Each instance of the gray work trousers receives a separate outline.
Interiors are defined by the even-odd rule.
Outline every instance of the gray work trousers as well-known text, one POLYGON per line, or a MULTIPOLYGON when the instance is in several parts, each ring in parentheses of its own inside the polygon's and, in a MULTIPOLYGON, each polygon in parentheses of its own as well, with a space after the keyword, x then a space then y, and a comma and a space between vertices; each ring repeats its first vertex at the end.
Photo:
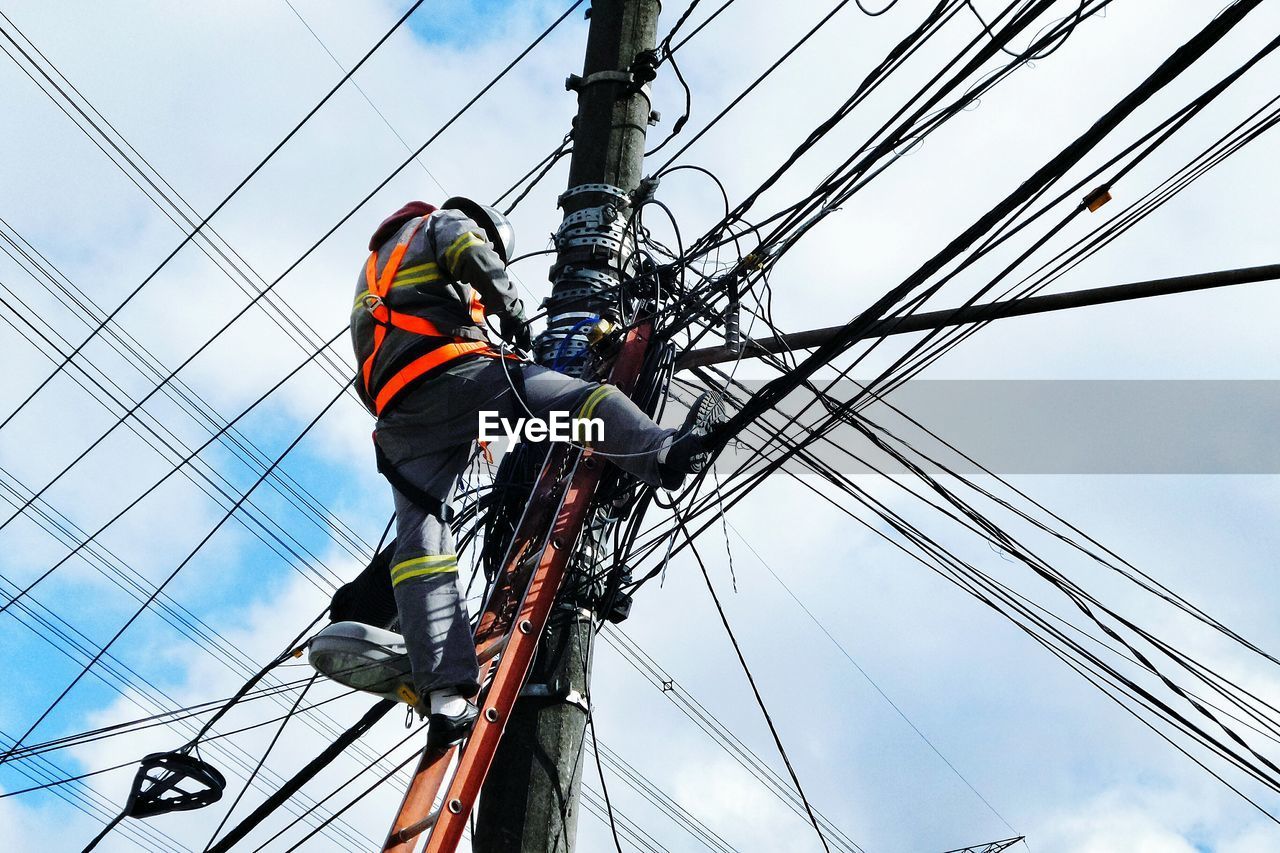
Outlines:
MULTIPOLYGON (((481 357, 465 361, 405 392, 377 422, 377 443, 401 475, 446 506, 452 499, 457 480, 465 470, 479 430, 479 413, 487 410, 511 421, 531 415, 544 419, 554 411, 601 419, 604 435, 591 442, 593 450, 649 484, 658 484, 657 453, 674 430, 659 427, 618 389, 576 379, 548 369, 515 361, 481 357)), ((397 545, 391 569, 395 597, 419 696, 453 687, 468 697, 478 692, 478 667, 467 613, 459 591, 455 546, 451 529, 438 513, 422 509, 393 488, 397 522, 397 545)))

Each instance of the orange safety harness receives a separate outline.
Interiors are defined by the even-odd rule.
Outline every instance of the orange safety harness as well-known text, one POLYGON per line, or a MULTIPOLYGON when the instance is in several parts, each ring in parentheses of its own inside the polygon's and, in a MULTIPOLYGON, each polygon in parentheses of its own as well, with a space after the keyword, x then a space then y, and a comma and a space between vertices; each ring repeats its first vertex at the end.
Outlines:
MULTIPOLYGON (((413 238, 426 220, 424 216, 402 234, 381 273, 377 269, 378 251, 372 251, 366 266, 367 293, 363 303, 375 322, 372 350, 362 365, 361 375, 365 391, 374 404, 376 415, 380 416, 393 399, 411 383, 433 369, 465 355, 478 354, 493 357, 501 356, 485 341, 473 341, 445 334, 426 318, 393 310, 386 304, 385 299, 413 238), (372 381, 374 363, 388 331, 392 327, 423 336, 452 339, 450 343, 442 344, 414 360, 391 376, 375 390, 372 381)), ((479 295, 473 290, 469 309, 473 320, 480 326, 484 321, 484 308, 479 295)))

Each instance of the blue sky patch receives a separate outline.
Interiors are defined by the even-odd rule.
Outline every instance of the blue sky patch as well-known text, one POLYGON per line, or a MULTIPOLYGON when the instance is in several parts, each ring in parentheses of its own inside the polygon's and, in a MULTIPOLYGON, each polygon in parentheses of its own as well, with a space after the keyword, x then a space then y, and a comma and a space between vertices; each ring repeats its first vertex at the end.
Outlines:
POLYGON ((465 0, 465 2, 448 2, 432 4, 419 9, 407 23, 414 34, 431 44, 467 46, 492 39, 496 21, 514 5, 507 0, 465 0))

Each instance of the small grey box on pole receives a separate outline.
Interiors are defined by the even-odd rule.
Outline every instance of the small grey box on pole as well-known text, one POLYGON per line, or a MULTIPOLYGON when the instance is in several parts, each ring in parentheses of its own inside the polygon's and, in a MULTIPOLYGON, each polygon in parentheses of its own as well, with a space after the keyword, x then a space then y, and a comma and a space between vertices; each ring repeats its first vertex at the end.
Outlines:
MULTIPOLYGON (((630 196, 640 183, 651 106, 647 80, 652 74, 659 0, 593 0, 583 74, 569 77, 567 87, 579 96, 568 187, 559 202, 565 216, 556 236, 557 258, 551 274, 553 289, 547 304, 547 329, 534 345, 538 363, 580 376, 592 327, 600 317, 610 319, 621 278, 630 268, 632 246, 627 227, 630 196)), ((594 626, 589 603, 580 600, 581 578, 568 577, 540 645, 521 700, 517 703, 482 791, 472 844, 477 853, 571 853, 575 842, 587 715, 594 626)), ((583 559, 596 560, 600 553, 594 530, 584 532, 583 559)))

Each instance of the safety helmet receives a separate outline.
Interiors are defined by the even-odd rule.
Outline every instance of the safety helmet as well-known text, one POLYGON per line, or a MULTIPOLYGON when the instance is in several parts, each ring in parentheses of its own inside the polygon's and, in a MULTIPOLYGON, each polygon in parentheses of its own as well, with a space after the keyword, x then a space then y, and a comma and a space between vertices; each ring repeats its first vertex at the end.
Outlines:
POLYGON ((453 197, 442 203, 441 208, 457 210, 479 224, 484 231, 487 238, 504 263, 509 263, 514 254, 515 239, 514 228, 506 216, 495 209, 464 197, 453 197))

